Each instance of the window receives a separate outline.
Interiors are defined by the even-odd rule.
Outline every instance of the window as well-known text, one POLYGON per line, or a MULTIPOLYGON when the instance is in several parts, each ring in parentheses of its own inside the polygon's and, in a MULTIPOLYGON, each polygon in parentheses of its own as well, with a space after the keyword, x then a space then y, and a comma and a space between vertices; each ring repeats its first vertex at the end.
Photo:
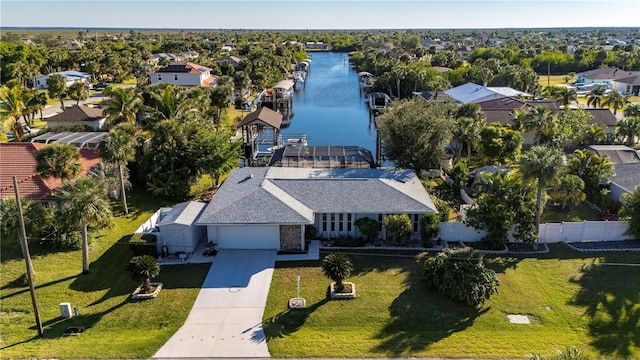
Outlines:
POLYGON ((178 74, 174 74, 174 80, 177 81, 178 79, 178 74))
POLYGON ((322 231, 326 232, 327 230, 327 215, 328 214, 324 213, 322 215, 322 231))
POLYGON ((419 214, 414 214, 412 215, 413 225, 413 231, 414 233, 418 232, 419 220, 419 214))
POLYGON ((332 213, 330 214, 331 218, 331 230, 332 232, 335 231, 335 224, 336 218, 334 213, 332 213))
POLYGON ((159 74, 157 76, 158 81, 162 81, 162 76, 163 75, 159 74))
POLYGON ((340 213, 338 216, 338 231, 342 232, 343 230, 344 232, 344 224, 343 226, 344 218, 344 214, 340 213))
POLYGON ((383 214, 378 214, 378 231, 382 231, 383 226, 384 218, 383 214))
POLYGON ((347 230, 348 232, 352 232, 352 214, 348 213, 350 214, 347 214, 347 230))

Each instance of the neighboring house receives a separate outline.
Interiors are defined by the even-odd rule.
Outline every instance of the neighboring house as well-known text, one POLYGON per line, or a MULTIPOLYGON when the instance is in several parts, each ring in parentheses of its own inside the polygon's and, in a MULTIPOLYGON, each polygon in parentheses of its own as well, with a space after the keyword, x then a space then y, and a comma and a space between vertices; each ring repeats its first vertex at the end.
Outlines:
POLYGON ((48 144, 52 143, 71 144, 81 148, 97 149, 103 138, 108 135, 108 132, 47 132, 31 139, 32 143, 48 144))
POLYGON ((225 55, 217 58, 213 60, 217 62, 222 62, 226 61, 231 63, 234 67, 237 67, 239 65, 243 58, 236 56, 229 55, 225 55))
POLYGON ((84 105, 75 105, 70 107, 65 108, 65 111, 44 119, 46 121, 48 128, 53 129, 72 126, 89 127, 95 131, 102 131, 107 130, 107 122, 105 117, 101 108, 92 107, 84 105))
POLYGON ((310 42, 306 42, 305 45, 306 49, 324 50, 328 49, 328 45, 320 41, 314 42, 308 41, 310 42))
POLYGON ((188 87, 197 86, 213 87, 217 86, 218 77, 210 74, 212 69, 204 66, 189 62, 173 62, 166 66, 156 69, 149 74, 151 84, 165 83, 169 83, 188 87))
POLYGON ((530 97, 533 95, 508 87, 487 87, 470 82, 444 91, 444 93, 451 97, 455 101, 461 103, 477 103, 490 100, 500 99, 506 97, 514 97, 518 96, 523 97, 530 97))
MULTIPOLYGON (((54 196, 61 186, 61 180, 53 178, 41 178, 36 171, 37 162, 35 157, 38 150, 49 145, 34 143, 0 143, 0 199, 10 198, 15 196, 12 177, 15 176, 18 183, 19 191, 20 196, 52 206, 55 206, 54 196)), ((100 157, 96 151, 87 149, 80 149, 80 163, 82 167, 82 171, 80 175, 85 175, 100 164, 100 157)))
MULTIPOLYGON (((477 103, 485 116, 487 124, 498 122, 503 126, 514 127, 514 116, 516 110, 524 110, 539 106, 543 106, 558 112, 564 111, 558 108, 555 102, 544 100, 527 101, 511 97, 506 97, 502 98, 477 103)), ((584 111, 593 117, 587 120, 587 125, 595 124, 605 126, 605 132, 610 135, 615 133, 615 129, 618 121, 610 110, 601 108, 585 108, 584 111)), ((533 134, 528 133, 524 135, 524 146, 533 145, 533 134)))
POLYGON ((609 196, 613 201, 619 201, 623 195, 633 193, 636 188, 640 185, 640 151, 634 149, 623 145, 591 145, 586 149, 596 153, 601 156, 606 156, 614 165, 615 173, 610 179, 610 184, 609 188, 611 192, 609 196))
POLYGON ((74 39, 66 39, 62 41, 62 45, 68 49, 71 50, 78 50, 82 48, 85 44, 78 40, 74 39))
POLYGON ((36 77, 36 86, 41 89, 48 89, 47 80, 48 78, 56 74, 64 76, 66 79, 66 85, 69 86, 76 82, 82 82, 89 86, 92 76, 87 73, 73 70, 69 70, 40 76, 36 77))
POLYGON ((577 82, 587 84, 600 84, 605 85, 609 88, 615 89, 626 95, 632 94, 637 95, 640 93, 640 71, 628 71, 612 67, 600 68, 591 70, 577 74, 577 82))
POLYGON ((154 54, 151 54, 148 61, 149 63, 154 64, 162 63, 167 62, 174 62, 183 60, 182 58, 175 54, 171 53, 158 53, 154 54))
POLYGON ((368 217, 379 222, 380 238, 386 238, 384 222, 386 214, 408 214, 413 222, 412 239, 418 239, 420 232, 420 219, 423 214, 437 212, 432 200, 414 172, 410 170, 282 168, 278 167, 247 167, 234 170, 223 184, 197 220, 196 224, 207 227, 207 241, 217 244, 218 249, 258 249, 305 250, 305 226, 313 225, 321 237, 331 238, 360 235, 354 223, 359 218, 368 217))

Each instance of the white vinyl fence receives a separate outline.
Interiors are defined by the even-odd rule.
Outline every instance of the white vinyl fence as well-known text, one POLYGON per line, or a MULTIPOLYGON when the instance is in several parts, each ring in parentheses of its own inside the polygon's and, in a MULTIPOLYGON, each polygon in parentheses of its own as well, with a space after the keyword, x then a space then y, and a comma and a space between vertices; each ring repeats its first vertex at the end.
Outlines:
MULTIPOLYGON (((628 228, 628 223, 625 221, 584 221, 582 222, 569 222, 541 224, 539 234, 539 243, 546 243, 569 242, 586 241, 619 241, 633 239, 633 236, 624 234, 628 228)), ((470 242, 476 242, 481 240, 487 233, 483 230, 479 230, 468 226, 462 222, 442 222, 440 225, 439 237, 446 241, 453 242, 457 241, 470 242)))
POLYGON ((134 231, 135 234, 142 233, 148 233, 152 232, 155 227, 160 220, 160 216, 162 212, 167 211, 162 208, 158 210, 146 221, 146 222, 139 226, 135 232, 134 231))

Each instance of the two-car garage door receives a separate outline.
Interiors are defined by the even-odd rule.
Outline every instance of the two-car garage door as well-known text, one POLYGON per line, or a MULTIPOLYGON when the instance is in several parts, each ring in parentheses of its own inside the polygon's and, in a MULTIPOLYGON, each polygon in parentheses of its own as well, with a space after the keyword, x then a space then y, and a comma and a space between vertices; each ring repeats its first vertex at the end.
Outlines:
POLYGON ((280 233, 278 225, 247 225, 237 226, 232 225, 228 226, 216 226, 217 236, 217 249, 274 249, 278 250, 280 247, 280 233))

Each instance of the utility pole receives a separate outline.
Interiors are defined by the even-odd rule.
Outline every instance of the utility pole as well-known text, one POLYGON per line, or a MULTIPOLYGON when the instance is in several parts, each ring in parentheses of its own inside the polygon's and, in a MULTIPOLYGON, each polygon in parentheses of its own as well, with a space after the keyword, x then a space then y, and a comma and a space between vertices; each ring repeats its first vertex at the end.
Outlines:
POLYGON ((548 72, 547 74, 548 84, 547 84, 549 87, 550 83, 550 61, 548 61, 548 72))
POLYGON ((42 337, 44 333, 40 317, 35 294, 35 289, 33 275, 33 267, 31 261, 27 240, 25 227, 21 204, 16 177, 13 175, 13 182, 16 199, 17 213, 19 221, 19 234, 20 242, 26 266, 27 275, 29 286, 32 303, 34 310, 35 319, 38 332, 38 335, 42 337))

